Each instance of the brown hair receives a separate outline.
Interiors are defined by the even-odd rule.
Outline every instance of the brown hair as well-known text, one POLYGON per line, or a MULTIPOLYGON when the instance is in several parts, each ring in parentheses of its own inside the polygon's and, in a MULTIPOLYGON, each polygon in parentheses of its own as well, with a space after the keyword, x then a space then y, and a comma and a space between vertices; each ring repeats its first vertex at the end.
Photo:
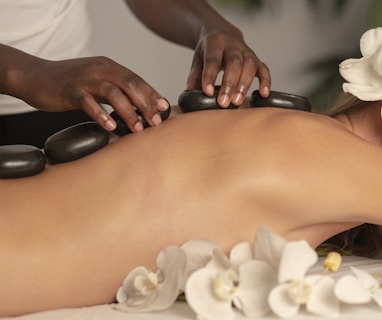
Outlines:
MULTIPOLYGON (((382 252, 381 248, 382 240, 382 228, 378 225, 365 223, 357 227, 347 230, 332 237, 327 240, 318 247, 318 251, 321 252, 336 251, 342 254, 349 255, 354 255, 372 258, 382 258, 382 252)), ((328 110, 324 112, 327 115, 333 117, 342 113, 348 114, 365 107, 370 102, 363 101, 348 93, 342 93, 339 97, 336 103, 328 110)))
POLYGON ((333 117, 339 114, 344 113, 350 113, 358 110, 366 106, 371 102, 359 100, 358 98, 348 93, 342 93, 332 107, 324 112, 327 115, 333 117))
POLYGON ((353 255, 371 258, 382 258, 381 246, 382 240, 381 226, 366 223, 359 226, 340 233, 330 238, 320 245, 317 249, 319 253, 325 254, 330 251, 336 251, 343 255, 353 255))

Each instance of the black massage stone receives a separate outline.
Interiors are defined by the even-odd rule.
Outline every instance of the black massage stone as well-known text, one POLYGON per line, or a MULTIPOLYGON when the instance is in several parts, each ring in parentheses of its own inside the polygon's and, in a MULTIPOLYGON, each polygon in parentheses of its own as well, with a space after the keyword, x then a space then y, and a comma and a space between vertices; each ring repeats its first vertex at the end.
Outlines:
POLYGON ((64 129, 54 134, 47 139, 44 145, 45 154, 48 160, 53 164, 67 162, 76 160, 92 153, 106 146, 109 142, 110 137, 109 132, 105 130, 95 122, 84 122, 64 129))
POLYGON ((7 179, 12 178, 16 178, 27 177, 35 175, 43 171, 45 167, 46 163, 46 159, 44 154, 39 148, 29 145, 18 144, 14 145, 8 145, 0 146, 0 178, 7 179))
MULTIPOLYGON (((117 126, 113 133, 119 136, 121 136, 132 133, 132 132, 125 123, 119 115, 114 111, 109 115, 116 121, 117 126)), ((163 121, 169 118, 169 117, 171 113, 171 105, 167 110, 160 112, 159 113, 162 120, 163 121)), ((149 127, 149 125, 145 119, 144 119, 139 110, 136 110, 136 111, 138 115, 141 119, 144 129, 145 128, 149 127)))
POLYGON ((303 111, 310 112, 312 108, 309 100, 305 97, 297 95, 275 91, 271 91, 268 97, 265 98, 261 96, 258 90, 254 90, 251 96, 250 103, 251 108, 260 107, 274 107, 290 109, 299 110, 303 111))
POLYGON ((215 86, 214 96, 208 96, 204 94, 202 90, 186 90, 181 93, 178 98, 178 104, 182 112, 185 113, 197 111, 209 110, 218 109, 236 109, 239 107, 232 104, 229 105, 228 108, 222 108, 218 105, 217 100, 217 96, 221 86, 215 86))

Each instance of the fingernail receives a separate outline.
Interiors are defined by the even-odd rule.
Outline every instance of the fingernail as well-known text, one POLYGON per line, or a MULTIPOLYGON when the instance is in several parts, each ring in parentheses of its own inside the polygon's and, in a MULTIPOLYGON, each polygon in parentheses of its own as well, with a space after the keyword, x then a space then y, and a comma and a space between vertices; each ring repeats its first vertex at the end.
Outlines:
POLYGON ((223 95, 218 98, 218 104, 223 107, 228 107, 229 103, 229 96, 226 94, 223 95))
POLYGON ((116 128, 116 124, 114 120, 110 119, 111 118, 107 115, 103 113, 100 115, 100 119, 104 122, 104 126, 107 130, 112 131, 116 128))
POLYGON ((110 131, 113 131, 116 127, 116 123, 113 121, 109 119, 105 122, 105 124, 106 128, 110 131))
POLYGON ((161 118, 159 114, 155 114, 152 118, 152 121, 155 126, 160 125, 162 122, 161 118))
POLYGON ((207 95, 211 95, 211 97, 214 93, 215 89, 213 85, 209 84, 208 86, 207 84, 206 91, 207 95))
POLYGON ((270 91, 269 87, 265 86, 267 87, 264 87, 262 91, 263 95, 263 96, 268 97, 270 93, 270 91))
POLYGON ((161 98, 157 101, 157 104, 160 111, 164 111, 168 109, 169 108, 169 104, 168 103, 165 99, 161 98))
POLYGON ((135 123, 134 127, 133 127, 135 132, 139 132, 143 130, 144 128, 141 122, 139 121, 135 123))
POLYGON ((242 102, 242 100, 243 96, 241 92, 239 92, 235 94, 232 101, 235 104, 241 104, 242 102))

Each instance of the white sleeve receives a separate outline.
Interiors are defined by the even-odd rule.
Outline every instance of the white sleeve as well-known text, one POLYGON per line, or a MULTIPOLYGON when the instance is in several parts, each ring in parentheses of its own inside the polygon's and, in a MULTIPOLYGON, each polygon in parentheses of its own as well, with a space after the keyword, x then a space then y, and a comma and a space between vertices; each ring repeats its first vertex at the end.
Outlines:
MULTIPOLYGON (((0 43, 11 46, 36 56, 51 60, 60 60, 91 55, 90 48, 90 34, 91 30, 90 21, 88 14, 88 0, 0 0, 0 43)), ((0 115, 27 112, 36 110, 20 100, 6 95, 0 95, 0 115)))

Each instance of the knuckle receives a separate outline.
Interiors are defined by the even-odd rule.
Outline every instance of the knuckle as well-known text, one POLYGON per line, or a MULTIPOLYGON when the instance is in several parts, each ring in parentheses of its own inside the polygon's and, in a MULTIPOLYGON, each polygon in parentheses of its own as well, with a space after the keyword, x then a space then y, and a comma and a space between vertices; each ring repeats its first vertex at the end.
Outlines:
POLYGON ((133 121, 137 118, 137 114, 136 113, 133 109, 130 109, 125 111, 125 116, 127 120, 128 118, 128 121, 133 121))
POLYGON ((92 107, 94 108, 83 110, 96 121, 100 124, 104 123, 107 118, 107 113, 100 107, 92 107))
POLYGON ((91 96, 87 93, 83 91, 77 90, 79 91, 74 92, 72 96, 72 98, 74 102, 77 107, 82 108, 86 107, 90 104, 91 96))
POLYGON ((248 90, 249 86, 250 86, 250 82, 249 82, 245 80, 241 80, 241 81, 237 86, 237 91, 242 92, 248 90))
POLYGON ((104 114, 105 114, 103 110, 100 108, 96 108, 92 110, 95 118, 99 119, 100 120, 104 119, 104 114))
POLYGON ((221 60, 219 59, 215 56, 208 56, 207 58, 206 56, 205 63, 208 64, 210 66, 212 66, 216 68, 220 68, 221 64, 221 60))
POLYGON ((224 93, 226 94, 230 94, 230 93, 232 90, 234 86, 234 83, 232 81, 226 80, 224 83, 224 93))
POLYGON ((126 86, 132 89, 134 89, 138 87, 141 82, 141 78, 137 75, 138 74, 132 73, 125 78, 125 82, 126 86))
POLYGON ((254 66, 262 64, 257 58, 255 55, 251 54, 245 56, 245 63, 250 65, 254 66))
POLYGON ((126 124, 131 125, 135 123, 138 119, 138 115, 137 114, 133 108, 128 108, 124 110, 122 111, 124 112, 120 111, 120 115, 123 120, 126 124))
POLYGON ((141 110, 145 113, 150 114, 155 112, 155 110, 152 104, 146 103, 142 105, 143 109, 142 107, 143 110, 141 110))
POLYGON ((226 85, 226 94, 230 95, 234 93, 235 86, 231 84, 230 83, 227 87, 226 85))
POLYGON ((243 63, 243 62, 242 58, 238 55, 237 54, 233 54, 229 56, 228 56, 226 60, 227 60, 227 62, 236 67, 240 67, 243 63))
POLYGON ((140 102, 139 105, 135 106, 138 108, 142 115, 143 115, 146 117, 151 115, 156 112, 155 104, 153 103, 152 103, 150 99, 148 100, 144 99, 146 100, 140 102))
POLYGON ((120 92, 120 90, 115 86, 111 84, 105 84, 103 88, 104 95, 110 99, 112 99, 118 96, 120 92))
POLYGON ((224 34, 216 32, 214 32, 209 34, 205 37, 205 41, 207 42, 220 43, 224 42, 225 36, 224 34))
POLYGON ((151 105, 153 109, 156 109, 155 105, 156 106, 158 102, 158 100, 162 98, 163 100, 163 97, 155 91, 151 91, 149 95, 150 101, 151 101, 151 105))

